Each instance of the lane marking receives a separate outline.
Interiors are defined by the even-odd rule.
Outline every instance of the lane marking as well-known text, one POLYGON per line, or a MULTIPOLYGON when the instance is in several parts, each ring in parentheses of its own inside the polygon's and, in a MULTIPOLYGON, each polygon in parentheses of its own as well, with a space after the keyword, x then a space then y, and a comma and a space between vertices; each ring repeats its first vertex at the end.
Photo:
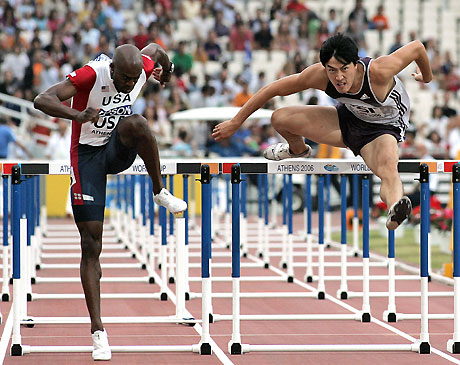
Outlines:
MULTIPOLYGON (((412 342, 419 340, 402 331, 394 327, 371 316, 371 321, 380 326, 412 342)), ((325 292, 325 298, 342 307, 354 313, 359 313, 361 311, 337 299, 331 295, 325 292)), ((447 360, 460 365, 460 360, 457 359, 449 355, 434 347, 430 343, 431 352, 436 354, 441 357, 445 358, 447 360)), ((317 289, 295 278, 294 277, 294 282, 302 287, 311 291, 316 291, 317 289)), ((269 269, 282 276, 286 276, 286 273, 278 269, 270 264, 269 269)), ((252 255, 248 254, 248 257, 254 261, 263 263, 263 261, 256 257, 252 255)))
POLYGON ((8 345, 11 337, 13 325, 13 306, 11 306, 6 323, 5 324, 4 328, 0 342, 0 364, 3 364, 6 354, 8 345))

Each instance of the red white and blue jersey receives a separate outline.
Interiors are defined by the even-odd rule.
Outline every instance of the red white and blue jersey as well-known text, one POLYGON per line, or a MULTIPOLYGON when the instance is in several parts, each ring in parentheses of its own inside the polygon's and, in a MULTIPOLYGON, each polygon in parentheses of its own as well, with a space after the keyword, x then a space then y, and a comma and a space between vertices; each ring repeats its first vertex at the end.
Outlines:
POLYGON ((325 91, 327 95, 335 99, 340 103, 344 104, 348 110, 361 120, 370 123, 385 125, 391 125, 399 128, 403 133, 407 128, 409 121, 409 115, 410 103, 408 95, 402 83, 398 77, 394 76, 395 85, 388 94, 385 100, 381 102, 377 99, 371 85, 369 72, 372 59, 366 57, 358 60, 364 67, 364 75, 362 84, 360 89, 356 94, 346 93, 342 94, 338 92, 330 81, 329 82, 325 91))
POLYGON ((105 145, 108 141, 110 136, 120 120, 125 117, 133 114, 132 106, 145 83, 152 73, 155 65, 154 61, 147 55, 142 55, 143 61, 143 70, 139 78, 132 91, 128 94, 117 91, 110 76, 110 64, 112 61, 107 55, 101 55, 81 68, 66 76, 72 83, 77 91, 72 100, 71 108, 82 111, 88 107, 99 109, 100 119, 94 123, 81 123, 76 121, 72 121, 72 142, 71 151, 77 149, 79 144, 95 146, 100 146, 105 145))

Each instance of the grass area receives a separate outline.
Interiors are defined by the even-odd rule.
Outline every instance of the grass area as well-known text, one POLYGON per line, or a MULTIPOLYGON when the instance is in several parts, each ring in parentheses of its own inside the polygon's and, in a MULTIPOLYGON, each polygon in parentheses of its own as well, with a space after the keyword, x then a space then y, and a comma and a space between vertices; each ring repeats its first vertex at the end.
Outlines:
MULTIPOLYGON (((397 260, 412 264, 419 266, 420 260, 420 245, 415 241, 414 232, 414 228, 406 226, 404 232, 404 236, 400 238, 395 238, 395 256, 397 260)), ((371 230, 369 235, 370 237, 370 251, 386 256, 388 253, 388 247, 387 238, 381 235, 378 230, 371 230)), ((444 263, 450 263, 452 260, 451 254, 447 254, 440 250, 439 246, 435 245, 432 248, 431 261, 432 259, 432 268, 433 272, 438 272, 442 267, 444 263)), ((340 232, 331 234, 334 241, 340 242, 340 232)), ((349 245, 352 241, 353 243, 352 232, 347 232, 347 241, 349 245)), ((359 244, 362 249, 362 233, 361 231, 359 244)), ((447 239, 451 239, 449 235, 447 239)))

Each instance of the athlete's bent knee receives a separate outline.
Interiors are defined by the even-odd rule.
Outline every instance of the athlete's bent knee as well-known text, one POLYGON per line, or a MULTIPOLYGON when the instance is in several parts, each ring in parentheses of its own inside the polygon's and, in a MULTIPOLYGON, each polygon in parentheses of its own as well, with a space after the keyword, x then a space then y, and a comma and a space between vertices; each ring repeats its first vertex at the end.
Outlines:
POLYGON ((284 108, 283 108, 275 110, 272 114, 271 119, 271 123, 272 125, 276 130, 283 129, 289 116, 287 112, 284 108))

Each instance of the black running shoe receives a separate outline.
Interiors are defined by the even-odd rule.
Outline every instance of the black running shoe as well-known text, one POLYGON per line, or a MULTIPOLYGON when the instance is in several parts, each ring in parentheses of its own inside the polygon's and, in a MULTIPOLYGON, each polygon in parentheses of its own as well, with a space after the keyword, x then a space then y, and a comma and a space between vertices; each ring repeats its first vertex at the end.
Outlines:
POLYGON ((410 214, 412 209, 412 205, 410 200, 407 196, 403 196, 402 198, 391 207, 388 213, 388 217, 387 219, 386 226, 388 230, 395 230, 404 220, 408 218, 410 214))

